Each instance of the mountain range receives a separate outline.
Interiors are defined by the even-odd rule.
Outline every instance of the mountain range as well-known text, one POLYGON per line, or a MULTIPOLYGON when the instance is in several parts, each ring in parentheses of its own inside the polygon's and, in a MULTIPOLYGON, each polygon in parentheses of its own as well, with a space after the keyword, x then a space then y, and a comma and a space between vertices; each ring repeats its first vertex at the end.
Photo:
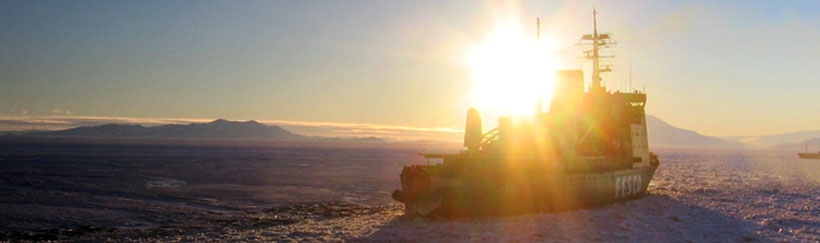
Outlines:
POLYGON ((703 135, 691 130, 678 128, 671 125, 654 116, 648 115, 646 119, 650 145, 652 147, 666 147, 689 148, 746 148, 750 145, 739 142, 703 135))
POLYGON ((750 148, 801 151, 805 150, 816 151, 820 148, 820 130, 795 132, 789 133, 758 136, 743 136, 713 137, 700 134, 694 131, 678 128, 671 125, 656 117, 647 115, 647 123, 649 134, 650 146, 654 147, 703 148, 750 148))
POLYGON ((820 130, 815 130, 813 131, 807 131, 779 134, 759 136, 743 136, 725 137, 724 139, 736 141, 758 146, 767 147, 772 147, 781 148, 788 145, 801 146, 808 143, 810 145, 815 144, 820 146, 820 130))
POLYGON ((780 150, 787 150, 803 152, 803 151, 810 152, 817 152, 820 148, 820 138, 812 138, 814 139, 809 139, 794 143, 784 143, 778 144, 772 147, 772 148, 780 150))
MULTIPOLYGON (((65 130, 52 131, 14 132, 5 135, 22 136, 57 137, 131 138, 166 138, 199 139, 262 140, 313 140, 322 138, 305 136, 293 133, 277 126, 268 126, 252 120, 242 122, 220 119, 207 123, 192 123, 187 125, 173 124, 147 127, 140 125, 110 124, 74 128, 65 130)), ((650 147, 699 148, 770 148, 788 150, 820 149, 820 131, 811 131, 763 136, 712 137, 700 134, 694 131, 675 127, 654 116, 648 115, 646 119, 649 132, 650 147)), ((384 141, 384 139, 370 137, 349 140, 345 141, 384 141)), ((323 138, 327 139, 340 139, 338 138, 323 138)))
POLYGON ((106 124, 97 126, 79 127, 65 130, 37 132, 27 133, 22 135, 35 136, 60 137, 85 137, 108 138, 171 138, 194 139, 249 139, 272 140, 297 140, 306 139, 307 137, 290 132, 277 126, 268 126, 252 120, 243 122, 219 119, 208 123, 193 123, 186 125, 173 124, 149 127, 138 125, 106 124))

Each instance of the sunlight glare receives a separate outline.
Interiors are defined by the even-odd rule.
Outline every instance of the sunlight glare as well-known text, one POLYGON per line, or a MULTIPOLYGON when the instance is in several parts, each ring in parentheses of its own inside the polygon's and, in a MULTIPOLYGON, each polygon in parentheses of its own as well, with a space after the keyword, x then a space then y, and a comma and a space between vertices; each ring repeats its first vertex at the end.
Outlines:
POLYGON ((516 21, 509 21, 504 24, 498 26, 494 32, 481 44, 475 47, 469 57, 468 62, 473 74, 472 105, 483 112, 496 116, 509 115, 532 115, 536 109, 539 98, 542 102, 542 112, 547 110, 551 99, 556 65, 551 53, 551 41, 542 34, 540 42, 536 37, 535 30, 524 33, 516 21))

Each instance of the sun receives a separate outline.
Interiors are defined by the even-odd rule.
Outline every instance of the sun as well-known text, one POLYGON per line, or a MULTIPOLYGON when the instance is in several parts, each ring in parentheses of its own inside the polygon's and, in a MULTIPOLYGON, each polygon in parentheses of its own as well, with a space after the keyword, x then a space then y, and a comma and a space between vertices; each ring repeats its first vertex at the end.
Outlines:
POLYGON ((543 111, 548 109, 552 94, 556 65, 551 53, 551 42, 542 34, 540 41, 536 36, 534 27, 531 32, 525 33, 517 22, 510 21, 499 26, 486 38, 484 42, 474 47, 468 58, 468 62, 473 74, 473 89, 471 93, 471 105, 479 109, 483 113, 495 116, 512 115, 532 115, 537 108, 540 100, 543 111))

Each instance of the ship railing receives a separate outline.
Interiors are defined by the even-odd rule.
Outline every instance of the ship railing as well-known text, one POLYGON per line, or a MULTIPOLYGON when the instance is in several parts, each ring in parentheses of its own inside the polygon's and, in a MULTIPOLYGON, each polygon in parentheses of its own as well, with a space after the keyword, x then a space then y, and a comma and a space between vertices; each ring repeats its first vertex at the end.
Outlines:
POLYGON ((482 140, 481 146, 483 147, 487 145, 491 144, 498 139, 499 135, 498 129, 497 127, 488 131, 482 135, 483 139, 482 140))

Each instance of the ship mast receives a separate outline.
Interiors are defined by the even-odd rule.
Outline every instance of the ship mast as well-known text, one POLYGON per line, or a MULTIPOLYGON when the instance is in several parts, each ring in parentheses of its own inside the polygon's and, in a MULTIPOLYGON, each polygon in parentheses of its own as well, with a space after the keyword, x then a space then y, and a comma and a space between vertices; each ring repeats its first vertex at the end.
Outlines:
POLYGON ((592 44, 592 50, 585 51, 585 58, 593 60, 592 77, 592 83, 590 88, 590 92, 605 92, 605 88, 602 86, 601 81, 600 73, 605 72, 611 72, 611 65, 607 64, 600 64, 600 58, 611 58, 615 56, 601 56, 599 53, 601 49, 608 48, 610 44, 615 44, 610 38, 609 34, 599 34, 597 30, 597 10, 593 9, 593 35, 582 35, 582 44, 592 44), (589 41, 592 43, 584 43, 583 41, 589 41))
MULTIPOLYGON (((542 113, 542 107, 543 99, 541 94, 539 94, 536 106, 536 112, 535 114, 537 115, 542 113)), ((541 23, 540 18, 539 16, 536 20, 537 24, 537 40, 536 44, 539 45, 540 45, 540 36, 541 38, 540 29, 541 23)))

